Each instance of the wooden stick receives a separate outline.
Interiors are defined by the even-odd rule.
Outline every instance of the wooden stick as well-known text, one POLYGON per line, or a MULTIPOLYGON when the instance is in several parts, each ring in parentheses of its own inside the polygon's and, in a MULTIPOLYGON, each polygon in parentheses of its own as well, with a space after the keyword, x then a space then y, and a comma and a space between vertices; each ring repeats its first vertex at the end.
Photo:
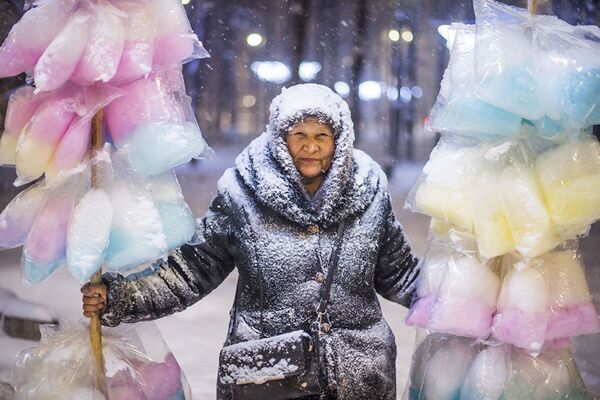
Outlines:
MULTIPOLYGON (((98 312, 90 319, 90 336, 93 354, 97 368, 98 386, 101 391, 105 393, 106 391, 104 375, 105 373, 102 349, 102 335, 100 319, 100 313, 98 312)), ((103 132, 103 110, 101 109, 95 115, 92 122, 92 158, 96 151, 100 151, 104 143, 103 132)), ((92 162, 91 167, 91 184, 92 188, 97 187, 98 174, 96 169, 96 165, 92 162)), ((93 275, 90 281, 93 284, 102 283, 102 268, 93 275)))
POLYGON ((538 9, 538 0, 528 0, 528 10, 531 15, 537 15, 538 9))

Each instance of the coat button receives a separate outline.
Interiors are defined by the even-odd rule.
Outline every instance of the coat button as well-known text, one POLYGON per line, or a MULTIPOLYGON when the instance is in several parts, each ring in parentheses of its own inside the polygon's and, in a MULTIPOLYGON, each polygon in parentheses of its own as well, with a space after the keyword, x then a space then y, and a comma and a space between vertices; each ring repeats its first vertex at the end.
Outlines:
POLYGON ((309 226, 308 230, 310 233, 315 234, 319 232, 319 226, 315 224, 309 226))
POLYGON ((315 275, 314 280, 319 283, 322 284, 324 281, 324 274, 321 272, 317 272, 315 275))
POLYGON ((329 333, 331 330, 331 324, 325 322, 321 324, 321 331, 325 333, 329 333))

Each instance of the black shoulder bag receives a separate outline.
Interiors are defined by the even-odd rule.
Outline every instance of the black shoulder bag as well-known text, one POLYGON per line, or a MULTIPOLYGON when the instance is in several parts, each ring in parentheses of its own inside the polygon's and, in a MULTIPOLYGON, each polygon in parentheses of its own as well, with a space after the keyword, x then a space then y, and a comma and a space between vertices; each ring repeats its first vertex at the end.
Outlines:
POLYGON ((339 225, 335 246, 328 262, 327 279, 320 291, 320 302, 309 330, 299 330, 285 334, 261 339, 248 341, 226 346, 220 351, 220 366, 218 376, 219 383, 231 393, 233 399, 255 400, 279 400, 299 398, 321 393, 319 339, 321 332, 329 332, 331 325, 327 313, 333 279, 337 266, 345 229, 345 220, 339 225))

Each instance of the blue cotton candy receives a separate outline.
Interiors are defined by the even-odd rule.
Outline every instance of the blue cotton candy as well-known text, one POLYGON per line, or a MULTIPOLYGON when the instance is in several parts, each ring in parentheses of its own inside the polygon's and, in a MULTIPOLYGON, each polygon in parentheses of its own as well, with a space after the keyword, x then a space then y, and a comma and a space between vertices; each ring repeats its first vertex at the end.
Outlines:
POLYGON ((195 221, 191 211, 187 205, 184 202, 175 204, 169 203, 157 204, 158 211, 160 216, 163 227, 163 231, 166 237, 168 250, 175 249, 188 242, 192 237, 195 231, 195 221))
POLYGON ((118 146, 125 152, 133 170, 142 177, 147 177, 163 173, 189 161, 193 158, 199 157, 206 147, 206 143, 203 138, 199 129, 195 123, 187 122, 181 124, 166 122, 158 122, 140 126, 118 146))
POLYGON ((600 91, 600 69, 596 68, 587 68, 580 71, 571 71, 563 93, 556 93, 559 97, 561 106, 561 115, 562 125, 572 129, 582 129, 592 125, 600 123, 600 91))
POLYGON ((496 107, 476 97, 466 89, 461 90, 455 90, 446 104, 438 105, 436 109, 431 116, 431 125, 432 129, 442 132, 451 132, 465 136, 469 136, 478 138, 482 140, 492 140, 498 137, 512 137, 517 135, 519 131, 521 123, 521 117, 496 107))
POLYGON ((64 258, 56 260, 52 260, 51 262, 43 262, 37 261, 32 258, 25 253, 27 252, 23 252, 22 259, 22 264, 24 276, 25 281, 32 284, 37 284, 44 280, 54 272, 61 264, 64 260, 64 258))

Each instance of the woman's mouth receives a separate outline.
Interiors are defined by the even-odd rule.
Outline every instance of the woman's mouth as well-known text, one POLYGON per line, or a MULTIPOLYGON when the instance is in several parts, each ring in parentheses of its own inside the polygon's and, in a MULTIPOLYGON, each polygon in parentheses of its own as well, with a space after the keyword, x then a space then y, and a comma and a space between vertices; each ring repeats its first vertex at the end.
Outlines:
POLYGON ((299 160, 304 163, 320 163, 320 159, 312 158, 300 158, 299 160))

